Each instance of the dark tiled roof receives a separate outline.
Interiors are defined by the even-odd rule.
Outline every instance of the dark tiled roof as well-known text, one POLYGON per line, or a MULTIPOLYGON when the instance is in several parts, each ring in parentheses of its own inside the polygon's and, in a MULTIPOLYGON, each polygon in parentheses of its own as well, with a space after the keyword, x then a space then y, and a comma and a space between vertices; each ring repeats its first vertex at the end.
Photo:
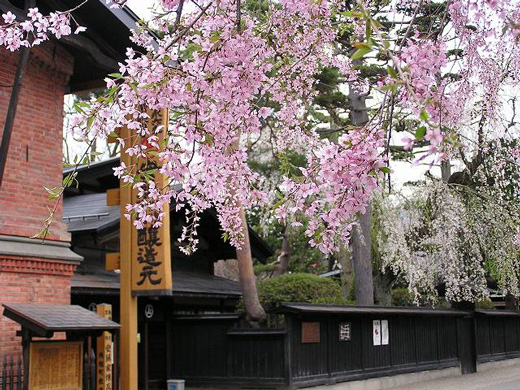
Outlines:
MULTIPOLYGON (((72 233, 93 232, 99 233, 106 229, 119 229, 119 206, 106 206, 106 192, 65 197, 63 203, 63 217, 64 221, 67 225, 67 230, 72 233)), ((212 208, 203 214, 203 222, 200 227, 200 235, 205 237, 206 241, 212 245, 212 250, 215 252, 219 251, 222 259, 231 258, 235 257, 235 250, 228 243, 224 243, 221 238, 220 227, 216 213, 212 208)), ((253 256, 265 264, 266 259, 274 253, 272 249, 254 231, 250 226, 249 232, 253 256)), ((173 214, 174 207, 171 208, 173 214)))
MULTIPOLYGON (((202 295, 225 296, 235 296, 237 297, 241 295, 240 287, 237 282, 227 279, 208 274, 177 270, 173 268, 173 295, 202 295)), ((77 291, 87 289, 92 291, 96 290, 100 293, 108 293, 117 294, 120 286, 118 273, 104 270, 103 265, 87 259, 75 273, 72 278, 72 289, 77 291)))
POLYGON ((194 294, 223 295, 239 296, 241 293, 239 283, 234 281, 216 276, 182 271, 177 271, 173 270, 173 292, 176 293, 194 294))
POLYGON ((99 231, 109 227, 119 224, 119 217, 120 213, 119 206, 106 206, 106 193, 99 193, 97 194, 86 195, 64 198, 63 218, 69 232, 78 232, 99 231))
POLYGON ((505 310, 501 310, 477 309, 479 310, 475 310, 476 314, 487 316, 495 316, 500 317, 504 316, 513 317, 520 317, 520 312, 516 311, 505 310))
POLYGON ((345 314, 360 315, 364 314, 383 315, 411 315, 415 316, 432 315, 463 316, 467 314, 466 312, 457 310, 449 309, 416 308, 406 307, 363 306, 325 305, 321 304, 292 303, 282 303, 276 312, 285 313, 290 313, 325 314, 345 314))
MULTIPOLYGON (((103 80, 107 74, 118 69, 118 62, 122 62, 125 58, 126 47, 139 47, 131 41, 131 29, 135 29, 135 23, 141 19, 127 7, 113 8, 104 0, 87 1, 80 7, 76 7, 72 13, 74 20, 82 26, 86 26, 86 31, 78 35, 63 36, 58 42, 64 46, 73 58, 74 68, 72 75, 67 80, 67 93, 107 87, 103 80)), ((34 5, 45 15, 57 11, 65 11, 79 4, 79 1, 36 0, 34 5)), ((25 16, 23 0, 11 0, 9 1, 0 1, 0 12, 12 11, 19 20, 25 16)))
POLYGON ((104 193, 107 189, 118 188, 119 186, 119 179, 114 174, 113 168, 119 166, 119 156, 102 161, 76 167, 67 168, 62 171, 64 176, 76 171, 76 185, 65 188, 65 197, 84 194, 99 193, 104 193))
POLYGON ((91 311, 76 305, 28 303, 20 304, 4 304, 4 315, 26 327, 41 336, 50 337, 55 332, 75 331, 84 332, 95 332, 105 330, 114 330, 119 329, 120 325, 110 320, 104 318, 91 311))

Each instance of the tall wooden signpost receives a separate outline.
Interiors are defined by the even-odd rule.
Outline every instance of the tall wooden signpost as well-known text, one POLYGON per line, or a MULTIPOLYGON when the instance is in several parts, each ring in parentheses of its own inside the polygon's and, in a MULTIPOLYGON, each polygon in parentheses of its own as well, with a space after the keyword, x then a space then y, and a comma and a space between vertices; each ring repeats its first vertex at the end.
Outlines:
MULTIPOLYGON (((171 295, 172 289, 169 206, 165 204, 163 222, 160 228, 155 228, 150 224, 142 229, 138 230, 133 226, 133 221, 128 220, 123 216, 127 214, 126 205, 135 202, 137 198, 137 191, 127 184, 121 181, 119 191, 112 191, 107 194, 107 205, 120 205, 120 252, 107 257, 107 269, 120 269, 120 380, 121 390, 138 390, 138 342, 137 297, 144 295, 152 296, 163 295, 171 295)), ((149 112, 150 116, 148 125, 149 129, 156 129, 159 125, 163 126, 159 144, 167 137, 168 115, 167 109, 160 112, 149 112)), ((151 172, 159 188, 166 186, 166 179, 159 172, 157 168, 157 161, 146 160, 141 158, 137 163, 139 169, 151 172)), ((125 147, 133 146, 137 140, 134 132, 126 128, 121 128, 120 135, 125 141, 125 147)), ((128 167, 134 166, 136 162, 122 149, 121 154, 121 161, 128 167)))
MULTIPOLYGON (((113 390, 113 372, 112 368, 113 364, 112 347, 112 334, 106 330, 101 336, 97 338, 97 353, 96 366, 97 364, 96 373, 96 390, 113 390)), ((98 304, 96 310, 97 314, 103 317, 112 320, 112 306, 109 304, 98 304)))

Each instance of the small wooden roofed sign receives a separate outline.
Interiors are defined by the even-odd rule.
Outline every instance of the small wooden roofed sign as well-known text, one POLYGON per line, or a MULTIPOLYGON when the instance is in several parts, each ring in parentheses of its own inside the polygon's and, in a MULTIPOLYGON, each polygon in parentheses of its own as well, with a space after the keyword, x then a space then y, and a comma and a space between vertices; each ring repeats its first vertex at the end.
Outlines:
MULTIPOLYGON (((20 334, 22 338, 24 368, 23 372, 27 373, 23 386, 24 390, 43 390, 48 389, 79 390, 83 389, 84 372, 83 349, 90 337, 99 335, 106 331, 113 332, 119 330, 120 325, 93 312, 76 305, 29 303, 3 304, 4 310, 3 315, 20 324, 22 328, 20 334), (32 341, 32 337, 40 337, 51 338, 57 332, 64 333, 68 336, 66 341, 32 341)), ((88 354, 84 355, 88 358, 88 354)))
POLYGON ((117 323, 102 317, 95 313, 79 306, 75 305, 53 304, 27 303, 17 303, 15 304, 4 304, 4 311, 3 315, 18 323, 24 328, 28 330, 35 336, 50 338, 57 332, 61 332, 91 335, 99 333, 103 331, 116 331, 121 327, 117 323))

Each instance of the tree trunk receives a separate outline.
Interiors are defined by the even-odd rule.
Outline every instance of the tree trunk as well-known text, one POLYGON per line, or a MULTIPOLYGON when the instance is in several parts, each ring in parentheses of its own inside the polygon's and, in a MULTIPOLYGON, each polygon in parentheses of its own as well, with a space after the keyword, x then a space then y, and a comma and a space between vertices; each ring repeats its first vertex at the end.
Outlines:
MULTIPOLYGON (((352 254, 354 273, 354 281, 356 292, 356 303, 359 305, 374 305, 374 291, 373 284, 371 246, 371 207, 369 203, 365 213, 360 215, 358 223, 352 233, 352 254)), ((350 117, 353 125, 358 126, 363 126, 369 121, 365 97, 358 93, 351 84, 349 89, 350 113, 350 117)))
POLYGON ((505 309, 508 310, 517 311, 518 309, 518 301, 515 297, 515 296, 510 293, 507 293, 505 297, 505 309))
POLYGON ((256 283, 256 277, 254 273, 251 249, 245 213, 243 206, 240 206, 240 216, 242 223, 242 228, 244 235, 243 245, 241 249, 237 249, 236 252, 238 263, 238 268, 243 301, 246 313, 247 320, 253 327, 257 327, 266 320, 266 314, 259 301, 256 283))
POLYGON ((286 225, 282 241, 281 252, 277 259, 278 265, 274 273, 275 276, 287 273, 288 271, 288 267, 291 253, 290 240, 289 236, 290 234, 288 225, 286 225))
POLYGON ((371 252, 371 205, 369 204, 366 209, 365 213, 360 215, 357 225, 353 228, 352 235, 352 251, 354 275, 354 281, 356 292, 356 303, 359 305, 374 305, 374 293, 372 272, 373 272, 371 252))
MULTIPOLYGON (((237 200, 241 222, 241 227, 244 239, 243 240, 242 248, 236 250, 236 254, 238 265, 239 278, 247 321, 253 327, 259 327, 266 319, 266 314, 259 300, 256 281, 256 277, 254 272, 252 256, 249 235, 247 222, 243 205, 237 200)), ((228 153, 232 153, 239 148, 239 143, 240 135, 238 135, 236 141, 232 143, 229 147, 228 153)), ((231 196, 234 196, 234 191, 231 189, 231 196)))
POLYGON ((346 299, 350 299, 350 293, 352 288, 353 282, 352 255, 350 249, 345 244, 341 244, 339 251, 337 255, 338 262, 341 266, 341 274, 342 296, 346 299))
POLYGON ((378 305, 387 306, 391 306, 391 289, 392 283, 394 279, 392 274, 389 272, 385 273, 377 272, 373 277, 374 293, 375 303, 378 305))
POLYGON ((450 160, 445 160, 441 162, 441 175, 442 181, 447 184, 451 176, 451 167, 450 160))

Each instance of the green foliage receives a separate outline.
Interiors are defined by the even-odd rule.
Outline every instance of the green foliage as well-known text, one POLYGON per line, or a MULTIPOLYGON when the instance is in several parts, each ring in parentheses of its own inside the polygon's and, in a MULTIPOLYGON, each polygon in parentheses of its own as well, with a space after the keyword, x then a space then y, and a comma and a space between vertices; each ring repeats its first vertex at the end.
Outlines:
MULTIPOLYGON (((289 239, 291 251, 288 271, 298 273, 303 272, 315 274, 321 273, 327 271, 327 265, 324 261, 322 253, 314 247, 310 246, 308 239, 304 232, 305 226, 300 227, 290 227, 289 232, 289 239)), ((248 212, 247 217, 249 225, 262 237, 270 247, 276 250, 275 254, 267 260, 267 266, 255 265, 255 273, 258 275, 264 273, 268 274, 273 271, 271 263, 277 260, 282 243, 285 226, 274 219, 265 220, 262 214, 262 210, 257 209, 253 209, 248 212)))
POLYGON ((391 305, 394 306, 415 306, 413 294, 406 288, 396 288, 391 291, 391 305))
POLYGON ((490 298, 484 298, 483 299, 477 300, 475 303, 475 308, 478 309, 494 309, 494 305, 490 298))
POLYGON ((341 75, 338 69, 334 67, 323 67, 320 73, 315 76, 317 80, 316 89, 319 93, 329 93, 336 90, 341 81, 340 79, 341 75))
POLYGON ((275 271, 277 267, 278 266, 274 263, 270 263, 266 264, 255 264, 254 267, 254 274, 258 276, 264 274, 269 274, 275 271))
POLYGON ((338 108, 345 107, 347 103, 347 96, 339 91, 335 91, 330 93, 317 95, 314 99, 314 104, 321 106, 325 108, 338 108))
MULTIPOLYGON (((360 65, 354 66, 354 69, 358 71, 361 78, 366 79, 375 84, 381 78, 387 74, 387 70, 384 67, 373 64, 364 64, 360 65)), ((398 74, 395 74, 395 70, 393 68, 389 68, 392 70, 389 72, 394 72, 396 79, 398 74)))
POLYGON ((334 67, 323 67, 320 73, 314 76, 317 81, 315 88, 318 92, 318 93, 313 102, 316 105, 326 109, 327 110, 343 109, 347 106, 348 100, 345 94, 338 90, 339 86, 342 82, 342 76, 338 69, 334 67))
POLYGON ((356 296, 356 290, 354 281, 353 280, 350 286, 350 290, 349 288, 347 299, 353 302, 355 302, 356 296))
POLYGON ((265 15, 268 13, 269 9, 269 4, 267 0, 246 0, 245 4, 245 8, 251 16, 255 17, 254 18, 262 20, 265 19, 265 15))
POLYGON ((407 288, 403 287, 392 289, 391 294, 391 306, 412 307, 427 307, 448 308, 448 304, 446 300, 442 297, 437 298, 434 303, 425 296, 421 296, 418 303, 414 301, 414 297, 412 293, 407 288))
POLYGON ((352 302, 342 298, 341 289, 340 285, 333 279, 320 277, 316 275, 299 273, 293 274, 285 274, 272 278, 263 280, 258 283, 258 291, 260 302, 267 311, 273 310, 278 305, 283 302, 315 303, 326 304, 339 304, 343 305, 352 304, 352 302))

